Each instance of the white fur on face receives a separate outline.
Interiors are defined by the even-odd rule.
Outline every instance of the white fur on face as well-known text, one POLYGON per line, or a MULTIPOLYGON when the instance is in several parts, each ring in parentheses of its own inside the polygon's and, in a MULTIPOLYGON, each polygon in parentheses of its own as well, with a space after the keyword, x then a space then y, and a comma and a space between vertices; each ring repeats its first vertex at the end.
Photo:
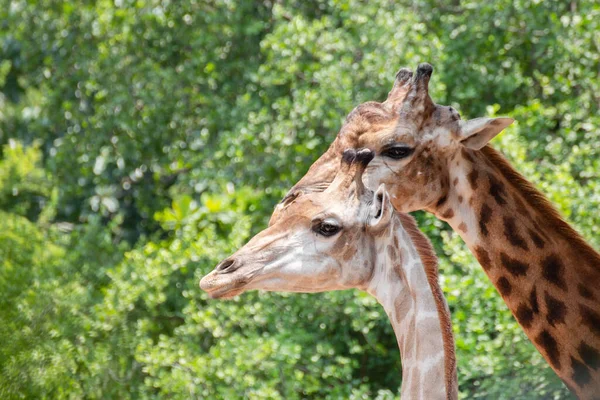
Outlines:
POLYGON ((380 183, 389 178, 390 171, 386 168, 383 162, 381 156, 376 156, 369 164, 363 175, 363 182, 368 189, 372 190, 376 190, 380 183))
POLYGON ((247 289, 259 289, 273 291, 308 292, 317 292, 340 289, 338 282, 341 276, 341 264, 328 254, 335 241, 335 237, 327 238, 320 237, 310 229, 304 228, 271 245, 273 247, 281 247, 285 249, 282 253, 272 260, 268 261, 254 280, 247 285, 247 289))

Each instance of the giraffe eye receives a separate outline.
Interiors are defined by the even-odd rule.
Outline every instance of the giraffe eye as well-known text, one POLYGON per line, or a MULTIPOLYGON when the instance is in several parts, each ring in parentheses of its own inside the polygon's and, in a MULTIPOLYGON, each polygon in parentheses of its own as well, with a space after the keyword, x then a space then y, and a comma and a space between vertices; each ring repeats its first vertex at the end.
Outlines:
POLYGON ((318 234, 323 236, 328 237, 332 236, 336 234, 341 230, 341 226, 335 220, 331 219, 327 219, 318 223, 313 227, 313 231, 318 234))
POLYGON ((411 148, 406 146, 395 146, 384 150, 381 154, 383 156, 398 160, 402 159, 407 157, 413 153, 414 149, 411 148))

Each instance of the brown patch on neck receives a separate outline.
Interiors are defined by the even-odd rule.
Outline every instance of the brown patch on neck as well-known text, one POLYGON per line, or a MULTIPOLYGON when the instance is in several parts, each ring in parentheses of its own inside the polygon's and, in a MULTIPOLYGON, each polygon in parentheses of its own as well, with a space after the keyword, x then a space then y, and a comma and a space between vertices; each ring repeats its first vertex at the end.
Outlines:
MULTIPOLYGON (((485 158, 502 176, 525 200, 533 210, 544 217, 545 226, 543 227, 548 231, 554 231, 558 233, 580 254, 587 259, 590 265, 600 266, 600 254, 589 245, 578 232, 569 225, 561 216, 551 203, 547 200, 545 196, 511 166, 507 160, 498 152, 488 145, 481 149, 481 152, 485 158)), ((596 269, 594 276, 600 280, 600 269, 596 269)))
POLYGON ((442 291, 438 281, 438 266, 436 254, 428 238, 419 230, 413 217, 407 214, 401 213, 397 213, 405 230, 411 239, 423 264, 426 275, 438 312, 443 340, 445 369, 445 380, 446 392, 449 396, 457 391, 456 360, 454 340, 452 330, 450 313, 442 291))
POLYGON ((473 196, 472 210, 479 223, 479 241, 470 247, 529 338, 556 373, 579 398, 592 398, 600 384, 600 368, 593 368, 600 363, 600 255, 565 221, 542 193, 516 171, 501 154, 487 146, 474 155, 477 164, 471 167, 477 170, 476 192, 473 196), (580 347, 583 351, 583 356, 577 352, 580 347), (479 249, 485 249, 485 255, 479 249))

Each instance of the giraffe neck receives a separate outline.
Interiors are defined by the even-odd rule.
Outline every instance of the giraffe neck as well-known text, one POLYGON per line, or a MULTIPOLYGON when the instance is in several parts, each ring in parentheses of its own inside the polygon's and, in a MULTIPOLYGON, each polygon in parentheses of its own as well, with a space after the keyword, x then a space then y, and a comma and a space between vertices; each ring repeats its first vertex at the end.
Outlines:
POLYGON ((480 151, 462 150, 461 155, 450 161, 450 188, 444 203, 431 211, 439 218, 448 222, 463 239, 476 257, 529 338, 568 387, 581 398, 591 398, 600 391, 600 257, 558 214, 543 196, 511 167, 505 159, 488 146, 480 151))
POLYGON ((457 399, 457 382, 454 347, 449 310, 437 281, 437 263, 430 243, 418 229, 412 217, 394 215, 392 222, 394 236, 377 241, 377 259, 375 263, 375 271, 367 289, 383 306, 392 324, 400 350, 402 366, 402 382, 401 397, 420 399, 457 399))

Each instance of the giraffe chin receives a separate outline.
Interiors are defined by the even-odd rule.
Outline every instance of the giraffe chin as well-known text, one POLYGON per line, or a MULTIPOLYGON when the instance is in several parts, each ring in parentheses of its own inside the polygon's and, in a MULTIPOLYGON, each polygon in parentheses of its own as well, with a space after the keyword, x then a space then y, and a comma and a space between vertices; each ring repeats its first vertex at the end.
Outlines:
POLYGON ((223 288, 225 289, 218 290, 211 292, 208 293, 210 298, 215 299, 231 299, 241 294, 245 291, 243 288, 223 288))
POLYGON ((215 279, 212 274, 207 276, 200 281, 200 288, 208 293, 209 297, 213 299, 230 299, 246 291, 245 286, 247 282, 243 280, 235 279, 215 279))
POLYGON ((232 285, 223 286, 215 288, 212 288, 208 290, 203 288, 208 294, 210 298, 215 299, 230 299, 246 291, 242 286, 241 288, 239 283, 235 283, 232 285))

